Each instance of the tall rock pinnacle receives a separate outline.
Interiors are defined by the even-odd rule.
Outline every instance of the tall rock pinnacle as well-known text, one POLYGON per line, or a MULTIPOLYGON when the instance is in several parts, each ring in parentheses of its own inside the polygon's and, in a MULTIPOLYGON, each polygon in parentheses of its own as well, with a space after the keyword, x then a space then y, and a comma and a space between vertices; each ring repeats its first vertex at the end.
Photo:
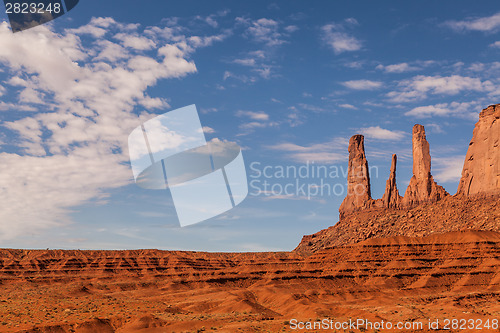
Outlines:
POLYGON ((402 201, 402 206, 409 207, 425 202, 433 202, 439 200, 448 194, 444 189, 444 188, 436 184, 431 174, 431 158, 429 148, 429 144, 426 139, 424 126, 417 124, 413 127, 412 147, 413 159, 413 175, 411 179, 402 201))
POLYGON ((462 172, 462 176, 458 187, 457 194, 469 196, 480 194, 493 194, 500 193, 500 104, 490 106, 482 111, 479 116, 479 121, 476 123, 472 139, 469 145, 462 172))
POLYGON ((397 187, 396 178, 396 170, 397 158, 396 154, 392 154, 392 159, 389 179, 386 181, 386 185, 385 192, 382 198, 383 207, 388 208, 398 208, 400 204, 402 198, 399 194, 397 187))
POLYGON ((364 142, 364 135, 355 135, 350 138, 348 150, 349 151, 348 174, 347 182, 348 186, 347 195, 343 201, 339 209, 340 215, 341 217, 348 213, 371 207, 374 201, 371 197, 370 181, 368 163, 365 155, 364 142))

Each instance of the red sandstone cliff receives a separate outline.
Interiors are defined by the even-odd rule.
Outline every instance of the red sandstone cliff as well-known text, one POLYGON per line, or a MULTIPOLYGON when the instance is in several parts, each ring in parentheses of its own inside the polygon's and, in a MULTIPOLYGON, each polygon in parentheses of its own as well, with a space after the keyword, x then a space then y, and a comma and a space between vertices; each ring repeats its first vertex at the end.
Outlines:
POLYGON ((473 132, 473 136, 468 149, 463 168, 462 175, 456 194, 468 196, 482 194, 495 194, 500 192, 500 151, 499 147, 500 139, 500 104, 492 105, 485 109, 480 113, 479 120, 476 124, 473 132))

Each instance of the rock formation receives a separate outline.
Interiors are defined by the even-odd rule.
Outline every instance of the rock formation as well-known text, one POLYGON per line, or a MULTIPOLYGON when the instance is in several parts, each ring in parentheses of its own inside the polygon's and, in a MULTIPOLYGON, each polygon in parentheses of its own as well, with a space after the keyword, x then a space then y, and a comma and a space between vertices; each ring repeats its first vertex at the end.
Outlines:
POLYGON ((473 136, 468 149, 463 168, 462 175, 458 188, 457 193, 459 195, 471 196, 481 194, 494 194, 500 192, 500 151, 499 147, 500 137, 500 104, 490 106, 482 111, 479 116, 479 120, 476 124, 473 132, 473 136))
POLYGON ((402 199, 400 195, 397 187, 396 178, 396 168, 397 158, 396 154, 392 154, 392 159, 389 179, 386 181, 386 185, 385 192, 382 198, 382 203, 383 207, 388 208, 398 208, 402 199))
MULTIPOLYGON (((407 321, 410 315, 414 322, 428 323, 428 319, 465 318, 472 320, 498 317, 499 301, 500 233, 469 231, 434 235, 423 238, 395 237, 370 240, 358 244, 327 249, 305 257, 296 252, 222 253, 146 250, 111 251, 39 250, 0 249, 0 329, 1 333, 181 332, 337 332, 350 330, 335 330, 332 322, 342 323, 361 316, 373 324, 383 320, 394 323, 407 321), (331 328, 291 329, 290 318, 316 325, 312 318, 327 318, 331 328)), ((425 329, 403 330, 409 332, 436 332, 425 329)), ((355 332, 375 332, 372 328, 355 332)), ((402 331, 381 329, 384 333, 402 331)), ((485 329, 480 332, 499 332, 485 329)))
POLYGON ((413 175, 407 188, 403 199, 402 200, 402 206, 409 207, 426 202, 434 202, 439 200, 448 195, 444 188, 436 184, 431 174, 431 158, 429 148, 429 144, 426 139, 424 126, 417 124, 413 128, 412 144, 413 162, 413 175))
POLYGON ((370 181, 368 163, 365 155, 364 142, 364 136, 359 134, 351 137, 349 143, 348 151, 349 151, 348 173, 347 184, 347 194, 339 209, 340 215, 341 217, 348 213, 363 209, 370 208, 373 204, 374 201, 371 197, 370 181))
POLYGON ((448 195, 444 188, 436 184, 431 174, 431 159, 429 145, 426 139, 424 126, 417 124, 413 128, 412 146, 413 158, 413 175, 404 197, 401 197, 397 188, 396 177, 396 170, 397 156, 394 154, 392 158, 391 170, 389 178, 386 183, 386 188, 382 199, 373 200, 371 196, 369 170, 364 148, 364 139, 363 135, 355 135, 350 138, 348 152, 349 150, 348 179, 347 178, 348 188, 347 195, 340 206, 339 211, 341 219, 347 214, 372 207, 383 208, 409 208, 421 203, 438 201, 448 195))
POLYGON ((441 186, 437 185, 431 174, 431 157, 423 126, 418 124, 413 127, 412 145, 413 161, 413 175, 403 198, 399 195, 396 182, 396 167, 397 157, 393 154, 390 174, 383 197, 377 200, 371 199, 368 167, 364 150, 363 137, 359 135, 352 137, 349 146, 349 189, 362 185, 368 190, 357 197, 347 195, 340 208, 340 221, 334 225, 311 235, 304 236, 296 251, 305 254, 336 246, 356 243, 372 238, 402 236, 420 237, 445 232, 471 230, 484 230, 500 232, 500 103, 488 107, 480 113, 466 157, 458 190, 456 196, 450 196, 441 186), (367 171, 361 177, 352 177, 356 168, 367 171))

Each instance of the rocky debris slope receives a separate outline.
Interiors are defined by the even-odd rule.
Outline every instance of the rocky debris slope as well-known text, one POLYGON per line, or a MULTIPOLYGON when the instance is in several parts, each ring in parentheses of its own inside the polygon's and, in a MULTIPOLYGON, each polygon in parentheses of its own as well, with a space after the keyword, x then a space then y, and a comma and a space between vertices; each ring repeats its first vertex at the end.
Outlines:
POLYGON ((494 232, 468 231, 434 235, 422 238, 395 237, 369 240, 361 243, 321 250, 309 257, 302 257, 294 253, 214 253, 148 250, 126 251, 68 251, 0 250, 1 332, 77 332, 152 332, 219 331, 223 332, 288 331, 289 319, 294 318, 304 321, 327 318, 340 321, 352 318, 365 318, 373 321, 426 320, 430 318, 463 318, 484 319, 500 315, 500 260, 500 234, 494 232))
POLYGON ((431 159, 428 141, 426 139, 424 126, 417 124, 413 127, 412 144, 413 166, 413 175, 407 188, 404 196, 402 200, 402 206, 407 207, 411 207, 423 203, 437 201, 448 195, 444 188, 436 184, 431 174, 431 159))
POLYGON ((492 105, 485 109, 480 113, 479 120, 476 124, 473 132, 473 136, 468 148, 458 189, 457 194, 468 196, 482 194, 488 195, 493 194, 500 193, 500 127, 500 104, 492 105))
POLYGON ((449 196, 444 199, 431 204, 422 205, 406 210, 375 208, 351 214, 342 219, 335 225, 311 235, 304 236, 294 251, 304 254, 309 254, 327 247, 352 244, 376 237, 408 236, 413 237, 427 236, 437 233, 465 230, 492 230, 500 232, 500 197, 492 198, 472 198, 464 199, 453 196, 449 196))
POLYGON ((492 230, 500 232, 500 197, 491 198, 469 198, 465 199, 454 196, 448 196, 442 200, 429 204, 420 205, 407 210, 375 208, 351 214, 342 219, 335 225, 311 235, 304 236, 295 251, 302 254, 310 254, 327 247, 357 243, 371 238, 380 237, 405 236, 415 237, 426 236, 438 233, 465 230, 492 230))

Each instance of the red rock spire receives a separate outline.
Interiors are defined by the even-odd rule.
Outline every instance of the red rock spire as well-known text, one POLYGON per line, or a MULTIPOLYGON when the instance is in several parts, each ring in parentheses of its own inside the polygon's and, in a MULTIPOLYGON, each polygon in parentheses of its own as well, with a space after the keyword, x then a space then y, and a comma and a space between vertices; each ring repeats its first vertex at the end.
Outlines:
POLYGON ((396 181, 396 170, 397 158, 396 154, 392 154, 392 159, 389 179, 386 181, 386 185, 385 192, 382 198, 383 207, 388 208, 398 208, 400 204, 402 198, 399 194, 396 181))
POLYGON ((402 200, 402 206, 409 207, 426 202, 434 202, 439 200, 448 195, 444 188, 438 185, 434 180, 431 174, 431 158, 429 148, 429 144, 426 139, 424 126, 417 124, 413 127, 412 147, 413 157, 413 175, 407 188, 404 196, 402 200))
POLYGON ((365 155, 364 142, 364 136, 359 134, 351 137, 349 143, 348 151, 349 151, 348 173, 347 184, 348 184, 347 195, 343 201, 339 209, 340 215, 343 216, 347 213, 371 207, 373 203, 371 196, 370 181, 368 163, 365 155))

